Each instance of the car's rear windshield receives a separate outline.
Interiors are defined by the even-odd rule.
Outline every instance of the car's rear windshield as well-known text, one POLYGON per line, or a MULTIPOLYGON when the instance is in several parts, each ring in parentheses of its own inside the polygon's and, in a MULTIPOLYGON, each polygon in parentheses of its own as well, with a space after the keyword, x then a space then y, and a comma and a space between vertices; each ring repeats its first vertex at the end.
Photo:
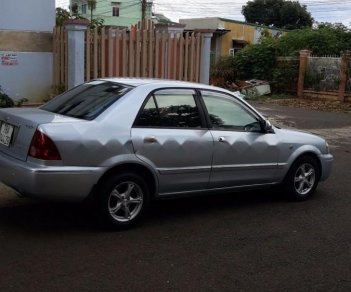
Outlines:
POLYGON ((108 81, 90 81, 92 82, 85 83, 70 90, 58 96, 41 107, 41 109, 63 115, 88 120, 93 120, 105 110, 129 91, 133 87, 108 81))

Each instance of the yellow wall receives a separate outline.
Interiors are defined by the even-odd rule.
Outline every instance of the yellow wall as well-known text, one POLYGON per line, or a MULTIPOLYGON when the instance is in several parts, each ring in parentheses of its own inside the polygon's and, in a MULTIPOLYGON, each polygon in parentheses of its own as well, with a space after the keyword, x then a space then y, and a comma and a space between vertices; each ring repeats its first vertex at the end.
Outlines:
POLYGON ((221 50, 221 55, 223 56, 227 56, 229 51, 232 47, 232 39, 238 39, 247 41, 249 43, 253 43, 254 39, 255 26, 252 26, 240 23, 224 22, 225 29, 230 30, 227 34, 223 35, 222 39, 221 50))

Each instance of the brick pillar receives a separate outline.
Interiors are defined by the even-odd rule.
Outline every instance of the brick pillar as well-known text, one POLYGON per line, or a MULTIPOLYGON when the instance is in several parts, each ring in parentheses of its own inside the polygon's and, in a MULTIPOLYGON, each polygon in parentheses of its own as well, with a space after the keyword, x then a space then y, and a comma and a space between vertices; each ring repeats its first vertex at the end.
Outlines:
POLYGON ((85 65, 85 32, 87 29, 89 23, 87 20, 79 19, 70 19, 65 22, 65 27, 68 33, 68 86, 68 90, 84 82, 85 65))
POLYGON ((347 51, 345 52, 341 52, 341 56, 340 73, 340 80, 338 93, 338 97, 339 101, 345 102, 345 95, 346 87, 349 75, 348 72, 348 65, 351 55, 351 51, 347 51))
POLYGON ((305 75, 307 66, 307 61, 311 54, 311 51, 307 50, 301 50, 300 53, 299 75, 298 77, 297 96, 299 98, 303 98, 304 84, 305 75))

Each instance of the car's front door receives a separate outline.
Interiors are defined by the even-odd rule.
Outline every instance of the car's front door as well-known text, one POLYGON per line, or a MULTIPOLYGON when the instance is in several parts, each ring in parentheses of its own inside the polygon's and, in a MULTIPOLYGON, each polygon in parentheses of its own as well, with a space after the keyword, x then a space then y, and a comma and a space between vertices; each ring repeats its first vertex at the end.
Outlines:
POLYGON ((243 103, 231 96, 226 94, 212 91, 202 91, 202 97, 208 113, 209 121, 214 141, 214 150, 211 175, 210 178, 210 188, 217 188, 271 183, 276 180, 278 156, 276 135, 273 133, 264 133, 261 128, 260 118, 243 103))
POLYGON ((136 154, 140 159, 153 166, 157 171, 159 175, 159 193, 163 194, 207 189, 211 167, 213 147, 213 141, 212 136, 205 124, 204 116, 199 109, 199 102, 196 96, 195 90, 189 89, 164 89, 156 91, 150 95, 139 115, 132 129, 132 138, 134 150, 136 154))

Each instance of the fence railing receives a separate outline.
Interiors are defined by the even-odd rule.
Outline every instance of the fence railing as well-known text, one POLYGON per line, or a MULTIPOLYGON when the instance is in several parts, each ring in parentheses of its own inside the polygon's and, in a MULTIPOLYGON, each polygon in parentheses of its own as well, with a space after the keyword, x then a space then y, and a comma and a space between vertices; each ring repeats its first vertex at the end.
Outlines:
MULTIPOLYGON (((85 80, 107 77, 142 77, 170 79, 199 82, 200 76, 200 71, 202 36, 200 33, 178 33, 162 32, 155 30, 152 22, 148 22, 145 26, 133 26, 130 30, 104 27, 87 30, 85 36, 85 80)), ((56 27, 53 32, 54 72, 54 87, 64 86, 66 89, 68 82, 67 73, 67 34, 63 27, 56 27)))
POLYGON ((340 81, 341 60, 340 56, 338 57, 332 56, 325 56, 321 57, 309 56, 307 62, 307 68, 305 74, 305 89, 321 91, 334 91, 338 90, 340 81))

